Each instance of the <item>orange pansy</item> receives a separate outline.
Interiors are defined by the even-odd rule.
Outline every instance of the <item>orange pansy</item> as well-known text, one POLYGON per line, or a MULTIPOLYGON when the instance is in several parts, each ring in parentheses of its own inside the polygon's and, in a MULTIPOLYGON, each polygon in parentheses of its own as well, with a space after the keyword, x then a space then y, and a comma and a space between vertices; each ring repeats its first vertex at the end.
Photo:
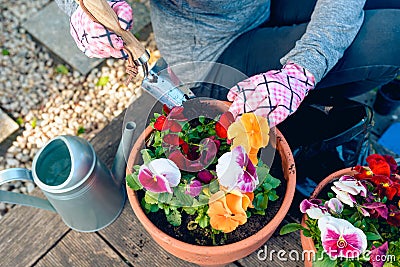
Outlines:
POLYGON ((257 164, 258 160, 257 157, 257 153, 260 148, 264 147, 268 144, 269 138, 269 127, 267 119, 263 117, 255 115, 254 113, 246 113, 242 115, 239 121, 233 123, 229 126, 228 131, 228 138, 233 140, 232 148, 239 146, 243 146, 250 158, 253 164, 257 164))
POLYGON ((246 212, 245 212, 251 203, 250 197, 246 195, 237 190, 232 190, 231 192, 225 195, 225 192, 219 191, 211 196, 209 202, 208 216, 210 217, 210 223, 213 228, 227 233, 231 232, 236 229, 239 225, 243 225, 247 220, 246 212))

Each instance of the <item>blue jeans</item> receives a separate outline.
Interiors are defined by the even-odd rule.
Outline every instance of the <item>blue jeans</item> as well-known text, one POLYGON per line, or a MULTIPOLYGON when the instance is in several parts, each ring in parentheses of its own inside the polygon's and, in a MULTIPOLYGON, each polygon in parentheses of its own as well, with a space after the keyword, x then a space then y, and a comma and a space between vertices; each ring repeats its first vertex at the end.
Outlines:
MULTIPOLYGON (((362 26, 354 41, 331 71, 327 74, 310 94, 321 99, 332 96, 342 96, 349 97, 359 95, 393 80, 400 72, 400 0, 369 0, 365 6, 365 18, 362 26)), ((278 69, 282 67, 279 60, 294 47, 296 41, 301 38, 305 31, 315 5, 316 0, 271 0, 271 16, 269 20, 259 27, 238 37, 223 53, 217 61, 239 70, 248 76, 250 76, 273 69, 278 69)), ((196 95, 216 98, 225 100, 228 88, 217 88, 213 86, 203 86, 194 90, 196 95)), ((233 84, 240 81, 232 80, 233 84)))

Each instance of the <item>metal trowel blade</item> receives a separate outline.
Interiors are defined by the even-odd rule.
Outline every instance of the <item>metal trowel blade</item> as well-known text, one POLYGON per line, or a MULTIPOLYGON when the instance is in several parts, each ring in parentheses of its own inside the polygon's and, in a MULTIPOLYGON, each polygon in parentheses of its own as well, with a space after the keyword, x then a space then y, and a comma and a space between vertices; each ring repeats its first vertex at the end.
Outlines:
POLYGON ((170 109, 175 106, 180 106, 188 99, 195 97, 195 96, 188 86, 185 86, 180 80, 173 72, 164 59, 160 58, 150 70, 148 75, 144 79, 142 83, 142 88, 147 91, 160 102, 167 105, 170 109))

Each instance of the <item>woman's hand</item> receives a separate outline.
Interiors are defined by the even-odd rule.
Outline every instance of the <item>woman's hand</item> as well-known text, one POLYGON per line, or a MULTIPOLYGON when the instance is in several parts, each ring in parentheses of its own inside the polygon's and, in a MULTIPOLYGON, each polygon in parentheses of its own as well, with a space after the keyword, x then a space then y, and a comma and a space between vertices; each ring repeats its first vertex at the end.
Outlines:
MULTIPOLYGON (((87 14, 83 11, 81 7, 79 7, 72 15, 70 19, 70 32, 80 50, 85 53, 88 57, 103 58, 113 57, 116 58, 127 58, 126 54, 122 49, 124 45, 122 38, 114 33, 110 31, 100 24, 92 21, 87 14)), ((108 1, 109 4, 118 16, 119 23, 122 29, 129 30, 132 28, 133 23, 132 10, 129 4, 123 0, 119 1, 108 1)))
POLYGON ((234 87, 231 88, 227 96, 229 101, 234 101, 228 110, 236 117, 244 113, 253 112, 257 115, 265 117, 269 119, 270 128, 275 126, 287 118, 291 114, 295 112, 310 90, 314 88, 315 84, 314 76, 310 72, 294 63, 288 63, 280 70, 273 70, 253 76, 239 83, 234 87))

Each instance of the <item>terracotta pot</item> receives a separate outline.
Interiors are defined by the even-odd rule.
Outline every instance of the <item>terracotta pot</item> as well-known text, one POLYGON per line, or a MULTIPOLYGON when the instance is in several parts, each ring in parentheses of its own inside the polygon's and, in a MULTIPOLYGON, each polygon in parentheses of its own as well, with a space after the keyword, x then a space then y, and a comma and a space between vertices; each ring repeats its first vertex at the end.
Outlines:
MULTIPOLYGON (((148 218, 142 209, 139 201, 136 192, 127 186, 127 192, 130 203, 135 214, 144 227, 156 242, 168 252, 177 257, 183 260, 203 266, 223 266, 248 255, 260 248, 272 235, 287 214, 295 193, 296 176, 295 167, 293 156, 288 144, 282 134, 276 129, 276 146, 282 159, 282 163, 283 171, 287 184, 286 192, 281 206, 276 215, 269 223, 258 232, 252 236, 238 242, 226 245, 218 246, 202 246, 190 244, 180 241, 166 234, 156 227, 148 218)), ((135 144, 130 155, 127 166, 127 173, 131 173, 132 166, 139 163, 140 151, 143 147, 144 141, 152 131, 152 127, 147 127, 135 144)))
MULTIPOLYGON (((332 182, 340 178, 341 176, 346 175, 351 175, 355 174, 355 171, 352 171, 351 168, 346 168, 344 169, 343 169, 333 173, 320 182, 310 197, 310 199, 317 198, 321 191, 332 182)), ((302 230, 300 234, 303 251, 308 251, 309 253, 305 253, 304 266, 307 267, 312 267, 312 257, 308 257, 316 254, 316 249, 313 241, 312 238, 304 236, 302 230), (314 254, 310 253, 312 250, 314 254)), ((307 220, 307 216, 305 214, 302 218, 302 220, 301 224, 305 227, 306 227, 305 221, 307 220)))

